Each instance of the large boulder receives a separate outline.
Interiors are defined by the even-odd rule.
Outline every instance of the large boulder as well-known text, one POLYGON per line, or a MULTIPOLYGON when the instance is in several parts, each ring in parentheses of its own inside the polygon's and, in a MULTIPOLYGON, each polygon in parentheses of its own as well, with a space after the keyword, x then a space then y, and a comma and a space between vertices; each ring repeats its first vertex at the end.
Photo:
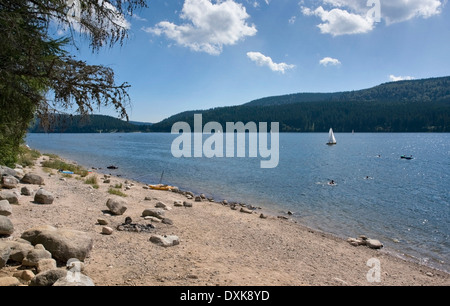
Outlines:
POLYGON ((12 189, 17 188, 18 183, 19 185, 19 180, 13 176, 9 175, 6 175, 1 177, 1 187, 5 189, 12 189))
POLYGON ((125 200, 121 199, 114 199, 110 198, 109 200, 108 198, 106 205, 109 209, 114 215, 123 215, 127 209, 127 206, 126 208, 127 203, 125 200))
POLYGON ((0 176, 9 175, 14 177, 18 179, 20 179, 20 174, 19 174, 14 170, 8 167, 4 166, 0 166, 0 176))
POLYGON ((88 256, 93 246, 93 240, 87 233, 70 229, 57 229, 48 225, 33 228, 26 231, 22 234, 22 238, 30 242, 34 245, 38 244, 42 244, 46 250, 50 252, 55 259, 61 262, 67 262, 70 258, 75 258, 82 261, 88 256))
POLYGON ((0 200, 6 200, 11 204, 19 204, 19 194, 13 191, 7 190, 3 190, 1 191, 0 192, 0 200))
POLYGON ((52 193, 46 190, 41 188, 36 193, 34 197, 34 202, 38 204, 52 204, 54 200, 54 197, 52 193))
POLYGON ((0 216, 0 235, 11 235, 14 231, 14 227, 10 219, 4 216, 0 216))
POLYGON ((42 185, 44 184, 44 179, 40 176, 35 174, 29 173, 28 174, 24 174, 26 175, 21 179, 21 182, 25 184, 42 185))
POLYGON ((10 204, 7 200, 0 200, 0 215, 3 216, 10 216, 12 213, 12 208, 10 204))

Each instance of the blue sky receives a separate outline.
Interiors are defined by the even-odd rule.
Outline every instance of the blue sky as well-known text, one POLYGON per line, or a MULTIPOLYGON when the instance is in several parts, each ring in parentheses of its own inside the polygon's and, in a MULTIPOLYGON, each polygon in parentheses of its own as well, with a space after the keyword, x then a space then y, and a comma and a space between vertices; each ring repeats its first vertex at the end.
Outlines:
MULTIPOLYGON (((131 121, 157 122, 182 111, 243 104, 262 97, 302 92, 324 92, 354 90, 372 87, 381 83, 408 78, 424 78, 450 75, 450 15, 448 1, 430 0, 371 0, 372 6, 368 7, 368 0, 320 0, 316 1, 262 0, 181 0, 173 1, 151 0, 148 8, 136 11, 136 16, 127 16, 130 37, 122 47, 117 45, 110 49, 103 49, 97 54, 93 54, 86 45, 74 54, 92 64, 103 64, 114 69, 118 82, 127 82, 132 86, 129 92, 132 100, 132 106, 128 111, 131 121)), ((113 110, 101 109, 101 113, 114 115, 113 110)))

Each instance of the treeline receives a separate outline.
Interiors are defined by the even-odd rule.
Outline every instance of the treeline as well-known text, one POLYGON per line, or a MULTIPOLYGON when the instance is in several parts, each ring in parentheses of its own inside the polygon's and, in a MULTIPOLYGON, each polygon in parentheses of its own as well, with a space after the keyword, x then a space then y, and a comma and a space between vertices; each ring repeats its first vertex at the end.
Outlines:
POLYGON ((212 121, 220 122, 225 129, 226 122, 280 122, 280 132, 327 132, 331 126, 337 132, 350 132, 354 130, 360 132, 450 132, 450 101, 434 102, 370 102, 337 102, 323 101, 321 102, 305 102, 293 104, 265 106, 250 106, 246 105, 240 106, 219 108, 206 111, 192 112, 187 112, 165 120, 152 126, 151 130, 155 132, 170 132, 173 124, 179 121, 188 122, 193 129, 193 113, 202 113, 203 124, 212 121))
POLYGON ((62 115, 51 115, 46 123, 44 124, 37 118, 34 123, 27 132, 34 133, 114 133, 118 132, 122 133, 141 132, 150 132, 150 125, 135 124, 109 116, 101 115, 78 116, 62 115))
POLYGON ((294 104, 304 102, 320 102, 329 101, 342 102, 346 101, 361 102, 388 102, 393 101, 416 102, 437 102, 450 100, 450 77, 440 77, 427 79, 400 81, 381 84, 372 88, 354 91, 327 93, 300 93, 280 96, 268 97, 252 101, 246 104, 248 106, 268 106, 275 105, 294 104))

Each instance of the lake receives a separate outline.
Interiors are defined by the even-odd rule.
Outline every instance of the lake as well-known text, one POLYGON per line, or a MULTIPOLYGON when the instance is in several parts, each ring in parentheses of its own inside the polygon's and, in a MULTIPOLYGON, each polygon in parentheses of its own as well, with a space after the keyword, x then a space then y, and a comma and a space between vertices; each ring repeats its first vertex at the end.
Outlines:
POLYGON ((294 212, 293 218, 314 229, 331 233, 343 238, 356 237, 362 234, 381 241, 386 247, 423 263, 450 272, 449 218, 450 214, 450 134, 336 134, 338 146, 327 146, 328 134, 287 134, 280 134, 279 166, 272 169, 260 169, 260 158, 174 158, 171 153, 171 144, 177 135, 165 134, 29 134, 26 140, 28 145, 45 153, 54 153, 88 167, 101 167, 105 173, 110 173, 150 184, 159 183, 163 172, 163 183, 177 186, 181 189, 206 194, 218 201, 225 199, 263 207, 277 213, 294 212), (105 169, 110 165, 116 165, 120 169, 112 171, 105 169), (413 155, 413 160, 400 159, 402 155, 413 155), (330 180, 335 180, 336 186, 327 185, 330 180))

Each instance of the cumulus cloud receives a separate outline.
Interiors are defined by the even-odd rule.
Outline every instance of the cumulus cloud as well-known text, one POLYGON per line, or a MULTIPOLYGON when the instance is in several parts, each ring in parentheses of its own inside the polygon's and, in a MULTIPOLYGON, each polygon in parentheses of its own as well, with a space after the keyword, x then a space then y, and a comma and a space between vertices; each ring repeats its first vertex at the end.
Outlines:
POLYGON ((288 70, 295 68, 295 65, 292 65, 284 63, 274 63, 272 59, 270 57, 266 56, 259 52, 248 52, 247 54, 248 58, 260 66, 265 66, 269 67, 272 71, 279 72, 283 74, 288 70))
POLYGON ((315 9, 305 7, 301 8, 304 15, 320 17, 323 23, 318 25, 322 33, 336 36, 341 35, 366 33, 374 29, 375 23, 384 20, 387 25, 405 21, 415 18, 428 18, 440 14, 447 0, 391 0, 387 1, 373 0, 356 1, 352 0, 322 0, 323 5, 315 9), (375 6, 379 6, 377 12, 380 16, 374 19, 375 6))
POLYGON ((372 30, 374 26, 373 20, 362 16, 357 14, 349 13, 348 11, 336 8, 329 11, 326 10, 321 6, 316 9, 312 10, 308 8, 303 8, 303 14, 309 16, 316 16, 320 17, 323 23, 317 25, 323 34, 330 34, 334 36, 353 34, 357 34, 366 33, 372 30))
POLYGON ((175 41, 179 45, 187 47, 194 51, 205 52, 212 55, 218 55, 223 51, 223 46, 235 44, 246 37, 253 36, 258 32, 254 25, 248 25, 246 21, 249 17, 244 6, 232 0, 220 1, 214 4, 209 0, 185 0, 183 8, 180 17, 187 23, 179 25, 166 21, 159 22, 155 27, 142 29, 145 31, 159 36, 164 34, 168 38, 175 41))
POLYGON ((330 57, 326 57, 319 61, 320 65, 322 65, 326 67, 330 65, 333 66, 341 65, 341 62, 337 59, 335 59, 330 57))
POLYGON ((394 82, 408 80, 414 80, 415 78, 411 76, 400 76, 390 75, 389 77, 390 81, 394 82))

